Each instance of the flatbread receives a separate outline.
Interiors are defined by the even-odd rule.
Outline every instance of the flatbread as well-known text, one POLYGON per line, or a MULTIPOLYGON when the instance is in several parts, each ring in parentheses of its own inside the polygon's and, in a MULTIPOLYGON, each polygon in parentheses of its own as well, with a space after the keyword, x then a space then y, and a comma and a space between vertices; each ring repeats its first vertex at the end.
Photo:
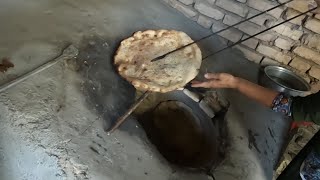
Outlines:
POLYGON ((197 76, 201 65, 202 57, 199 47, 195 44, 191 45, 171 54, 160 60, 153 62, 151 60, 173 50, 193 42, 193 41, 186 33, 172 30, 148 30, 143 32, 137 32, 131 37, 122 41, 115 56, 114 62, 118 69, 120 75, 128 81, 137 89, 143 91, 152 91, 165 93, 171 91, 184 87, 189 82, 197 76))

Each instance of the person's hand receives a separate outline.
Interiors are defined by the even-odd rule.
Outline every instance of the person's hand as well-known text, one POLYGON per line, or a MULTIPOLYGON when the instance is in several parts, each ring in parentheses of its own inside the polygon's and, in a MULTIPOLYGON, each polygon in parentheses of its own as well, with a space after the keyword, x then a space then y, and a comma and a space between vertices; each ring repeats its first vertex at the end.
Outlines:
POLYGON ((237 78, 230 74, 224 73, 213 74, 211 73, 207 73, 204 77, 208 80, 203 82, 198 81, 194 81, 190 82, 193 84, 190 86, 194 87, 213 88, 237 88, 237 78))

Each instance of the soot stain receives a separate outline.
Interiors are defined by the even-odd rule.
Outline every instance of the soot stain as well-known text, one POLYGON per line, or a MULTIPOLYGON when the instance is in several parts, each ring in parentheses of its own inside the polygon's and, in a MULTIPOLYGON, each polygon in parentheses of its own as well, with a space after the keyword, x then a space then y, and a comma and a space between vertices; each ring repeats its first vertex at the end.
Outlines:
POLYGON ((252 149, 253 147, 258 151, 256 152, 261 153, 260 149, 258 147, 258 145, 257 145, 255 136, 259 136, 257 135, 259 134, 253 133, 253 131, 249 129, 248 132, 248 140, 249 144, 248 145, 249 149, 252 149))
POLYGON ((97 151, 99 150, 97 150, 93 147, 91 146, 89 147, 90 149, 91 150, 97 154, 99 155, 101 154, 97 151))
POLYGON ((275 142, 276 142, 274 134, 270 127, 268 127, 268 130, 270 135, 274 141, 275 142))
POLYGON ((135 90, 133 86, 121 77, 116 70, 113 63, 113 57, 116 47, 110 47, 105 41, 100 38, 92 38, 94 39, 83 40, 83 47, 81 47, 77 59, 77 63, 79 67, 78 73, 82 75, 83 81, 81 88, 86 98, 86 100, 90 108, 95 110, 104 120, 104 129, 106 130, 121 116, 122 116, 134 101, 135 97, 135 90), (88 43, 93 42, 95 43, 88 43))
POLYGON ((5 72, 10 68, 13 68, 14 66, 14 65, 10 60, 8 57, 3 57, 5 58, 2 58, 0 66, 0 72, 4 73, 5 72))

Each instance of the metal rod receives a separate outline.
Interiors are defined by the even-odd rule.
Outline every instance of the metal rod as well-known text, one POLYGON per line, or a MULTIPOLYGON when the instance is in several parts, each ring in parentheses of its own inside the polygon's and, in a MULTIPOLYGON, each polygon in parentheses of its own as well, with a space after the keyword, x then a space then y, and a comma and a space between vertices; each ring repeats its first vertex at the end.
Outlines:
POLYGON ((76 48, 72 45, 68 45, 67 47, 63 49, 61 53, 53 59, 46 63, 38 67, 31 71, 26 73, 11 81, 1 86, 0 87, 0 93, 5 91, 10 88, 26 80, 32 76, 37 74, 47 69, 56 64, 60 61, 65 59, 74 57, 78 55, 78 49, 76 48))
POLYGON ((231 26, 229 26, 226 28, 218 31, 214 33, 197 40, 193 42, 183 46, 179 48, 164 54, 151 60, 151 62, 154 62, 164 58, 166 56, 170 54, 178 51, 184 48, 197 43, 203 40, 208 38, 225 31, 236 26, 248 21, 266 13, 275 9, 286 4, 294 0, 290 0, 288 1, 280 4, 272 8, 266 10, 251 17, 247 19, 241 21, 231 26))
POLYGON ((208 55, 201 60, 203 60, 207 59, 209 57, 219 53, 225 50, 237 45, 254 37, 270 30, 281 25, 294 19, 310 12, 314 11, 318 7, 314 8, 298 15, 288 19, 278 24, 264 30, 260 32, 250 36, 231 45, 224 48, 213 53, 208 55))
POLYGON ((124 115, 120 117, 108 132, 108 136, 109 135, 115 131, 127 118, 130 114, 131 115, 134 111, 151 93, 150 91, 146 91, 143 95, 141 95, 137 101, 130 107, 124 115))

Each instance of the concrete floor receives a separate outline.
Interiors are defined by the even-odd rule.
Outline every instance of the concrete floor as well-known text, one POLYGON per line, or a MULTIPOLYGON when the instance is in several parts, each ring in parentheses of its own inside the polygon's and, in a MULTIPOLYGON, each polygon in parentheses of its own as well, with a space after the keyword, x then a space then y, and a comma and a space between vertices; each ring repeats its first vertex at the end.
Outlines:
MULTIPOLYGON (((120 130, 109 136, 103 130, 103 122, 110 122, 126 108, 134 94, 133 89, 119 78, 110 65, 115 50, 120 40, 131 35, 134 31, 149 29, 173 29, 182 30, 189 34, 194 40, 211 33, 169 7, 159 0, 95 0, 91 1, 81 0, 45 0, 41 1, 3 0, 0 3, 0 57, 8 56, 16 66, 0 76, 1 85, 51 59, 59 53, 64 45, 70 42, 81 49, 90 41, 95 41, 103 50, 101 55, 92 57, 80 53, 80 60, 87 60, 91 62, 97 62, 99 66, 92 65, 92 69, 86 73, 76 72, 67 64, 62 62, 22 83, 0 94, 0 179, 8 180, 65 179, 112 179, 116 180, 127 179, 196 179, 200 180, 212 179, 207 175, 178 169, 167 162, 148 141, 144 132, 132 117, 120 130), (111 90, 95 96, 87 89, 99 85, 107 89, 109 83, 111 90), (119 106, 116 102, 129 101, 119 106)), ((271 179, 273 167, 277 160, 287 127, 289 121, 235 92, 227 90, 222 92, 232 104, 226 118, 229 126, 231 145, 226 159, 213 173, 216 179, 231 180, 271 179)), ((210 58, 203 63, 202 72, 230 72, 253 81, 257 81, 258 66, 244 59, 240 53, 231 49, 210 58)), ((224 42, 213 38, 201 43, 200 46, 204 54, 224 46, 224 42)))

